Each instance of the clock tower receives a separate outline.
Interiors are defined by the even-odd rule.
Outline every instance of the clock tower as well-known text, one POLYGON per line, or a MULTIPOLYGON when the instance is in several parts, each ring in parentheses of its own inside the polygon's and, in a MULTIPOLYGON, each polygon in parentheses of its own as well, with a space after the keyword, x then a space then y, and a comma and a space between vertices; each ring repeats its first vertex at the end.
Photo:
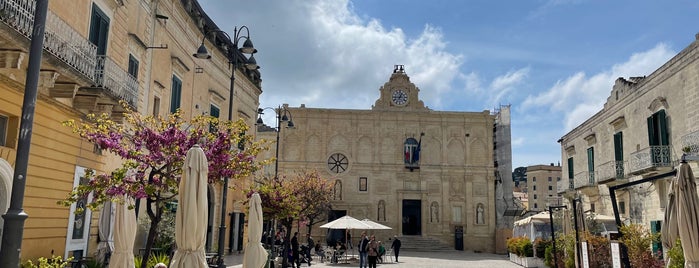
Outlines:
POLYGON ((380 96, 373 106, 371 110, 429 110, 418 97, 419 90, 410 80, 408 76, 405 72, 404 65, 394 65, 394 69, 389 81, 384 84, 380 89, 380 96))

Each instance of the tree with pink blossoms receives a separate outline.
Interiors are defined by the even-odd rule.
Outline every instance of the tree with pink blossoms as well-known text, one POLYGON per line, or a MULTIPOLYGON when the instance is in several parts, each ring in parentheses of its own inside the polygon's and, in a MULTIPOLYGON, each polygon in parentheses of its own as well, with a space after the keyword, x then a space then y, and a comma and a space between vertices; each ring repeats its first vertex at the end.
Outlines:
POLYGON ((110 201, 120 203, 126 198, 145 199, 147 213, 150 223, 144 256, 144 261, 149 256, 166 204, 175 199, 178 192, 178 185, 183 172, 182 168, 187 151, 197 143, 204 151, 209 163, 208 180, 210 184, 222 182, 224 178, 239 180, 250 176, 269 161, 256 159, 259 152, 267 149, 266 141, 254 142, 251 136, 245 134, 249 127, 241 120, 235 122, 219 120, 210 116, 198 116, 186 122, 179 111, 166 117, 144 116, 127 108, 124 124, 110 120, 109 115, 89 115, 83 120, 79 122, 72 120, 63 123, 81 137, 118 156, 124 160, 121 166, 109 173, 100 173, 90 169, 86 173, 87 183, 75 187, 67 198, 58 202, 67 206, 91 194, 92 198, 87 208, 96 209, 106 202, 110 201))
MULTIPOLYGON (((313 223, 320 214, 327 213, 329 207, 332 194, 332 187, 327 179, 321 177, 317 171, 313 170, 304 171, 296 173, 288 177, 284 176, 275 178, 264 178, 260 180, 248 190, 247 196, 249 197, 255 192, 259 193, 263 206, 264 219, 269 219, 278 220, 286 229, 284 240, 286 242, 290 241, 291 235, 291 231, 294 221, 304 221, 313 223)), ((285 243, 283 252, 289 252, 289 244, 285 243)), ((286 265, 288 254, 283 254, 284 265, 286 265)))

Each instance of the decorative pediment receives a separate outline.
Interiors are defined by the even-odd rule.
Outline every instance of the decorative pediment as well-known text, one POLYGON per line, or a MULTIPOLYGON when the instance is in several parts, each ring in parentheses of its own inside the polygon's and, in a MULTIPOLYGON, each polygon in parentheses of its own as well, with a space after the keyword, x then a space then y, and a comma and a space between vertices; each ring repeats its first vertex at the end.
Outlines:
POLYGON ((666 109, 670 108, 669 107, 667 101, 664 97, 660 96, 653 99, 648 107, 649 110, 653 113, 661 109, 661 108, 666 109))
POLYGON ((594 145, 596 142, 596 134, 594 133, 592 133, 584 137, 584 140, 586 140, 589 146, 590 145, 594 145))
POLYGON ((566 146, 564 150, 565 150, 568 155, 568 156, 572 156, 575 155, 575 146, 573 145, 568 145, 570 146, 566 146))
POLYGON ((620 116, 616 118, 609 123, 613 128, 615 133, 616 132, 617 132, 625 128, 626 128, 625 116, 620 116))
POLYGON ((173 68, 179 73, 182 74, 189 72, 190 69, 189 68, 180 58, 176 56, 172 56, 171 59, 173 68))

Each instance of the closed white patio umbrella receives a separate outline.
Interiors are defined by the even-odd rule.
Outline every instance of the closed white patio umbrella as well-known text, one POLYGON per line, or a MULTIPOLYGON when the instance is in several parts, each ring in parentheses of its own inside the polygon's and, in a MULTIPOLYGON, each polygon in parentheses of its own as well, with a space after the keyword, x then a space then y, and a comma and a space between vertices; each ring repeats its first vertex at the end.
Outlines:
POLYGON ((182 177, 179 185, 178 204, 178 208, 176 212, 175 237, 177 248, 171 263, 171 268, 206 268, 205 249, 206 227, 208 215, 207 206, 208 199, 207 191, 208 164, 204 152, 199 145, 194 145, 187 153, 184 163, 182 177))
POLYGON ((251 196, 249 205, 248 236, 248 242, 245 248, 245 251, 243 259, 243 268, 260 268, 265 266, 268 254, 261 242, 262 232, 263 215, 261 203, 261 199, 258 193, 255 193, 251 196))
POLYGON ((699 214, 697 210, 699 210, 699 197, 697 194, 695 179, 690 166, 686 163, 681 163, 673 189, 675 196, 675 203, 677 223, 676 222, 684 254, 685 262, 685 267, 690 268, 694 268, 699 267, 699 214))
POLYGON ((133 199, 126 197, 123 204, 115 204, 114 240, 114 251, 109 263, 109 267, 118 268, 131 268, 135 267, 133 249, 136 236, 137 225, 135 212, 127 208, 134 205, 133 199))

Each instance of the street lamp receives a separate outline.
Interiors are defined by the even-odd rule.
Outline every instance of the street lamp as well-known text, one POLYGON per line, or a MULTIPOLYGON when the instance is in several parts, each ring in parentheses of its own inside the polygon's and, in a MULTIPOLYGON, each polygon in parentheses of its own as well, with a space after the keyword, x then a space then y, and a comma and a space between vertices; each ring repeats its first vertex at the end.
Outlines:
POLYGON ((4 220, 4 231, 0 248, 0 267, 18 267, 25 221, 28 216, 23 209, 23 205, 29 156, 33 126, 39 79, 48 6, 48 0, 37 0, 35 4, 33 26, 29 52, 29 59, 25 82, 25 88, 22 109, 19 136, 17 146, 15 167, 13 177, 10 205, 6 213, 2 216, 4 220))
POLYGON ((262 117, 265 109, 271 109, 275 111, 277 120, 275 129, 276 135, 275 165, 275 169, 274 178, 276 179, 278 176, 278 167, 279 147, 281 124, 283 122, 287 122, 287 128, 293 128, 294 126, 291 113, 286 107, 280 106, 276 110, 270 107, 264 108, 258 108, 258 118, 256 122, 257 125, 260 125, 264 124, 262 117))
POLYGON ((553 249, 552 253, 554 258, 554 267, 558 268, 557 264, 556 245, 554 225, 553 218, 553 209, 568 208, 564 205, 560 205, 562 206, 549 206, 548 209, 550 221, 550 227, 552 239, 553 247, 553 249))
MULTIPOLYGON (((278 179, 278 172, 280 135, 281 126, 282 122, 287 122, 287 128, 293 128, 294 125, 291 112, 284 106, 278 106, 278 108, 276 109, 270 107, 264 108, 258 108, 258 118, 255 125, 263 125, 264 123, 262 117, 266 109, 274 110, 276 115, 276 127, 274 128, 276 133, 275 165, 274 175, 274 179, 278 179)), ((274 267, 274 257, 276 256, 274 246, 271 247, 272 250, 270 267, 274 267)), ((273 220, 269 235, 271 236, 274 235, 275 224, 273 220)))
MULTIPOLYGON (((231 69, 229 96, 228 115, 228 120, 233 121, 233 104, 235 80, 235 71, 239 67, 238 56, 238 52, 245 54, 250 54, 249 58, 245 58, 244 65, 248 70, 254 70, 259 68, 253 55, 257 51, 254 47, 250 38, 249 29, 247 26, 241 26, 239 29, 235 26, 233 38, 223 31, 217 29, 205 33, 201 44, 193 56, 200 59, 210 59, 211 57, 206 48, 204 42, 208 33, 221 33, 227 37, 232 43, 232 48, 228 48, 228 53, 229 65, 233 67, 231 69), (238 43, 241 39, 245 39, 242 47, 238 49, 238 43), (246 31, 246 35, 240 35, 244 28, 246 31)), ((217 267, 225 267, 224 260, 224 251, 226 223, 225 221, 226 217, 227 195, 229 178, 225 177, 222 190, 221 214, 218 238, 217 267)))

